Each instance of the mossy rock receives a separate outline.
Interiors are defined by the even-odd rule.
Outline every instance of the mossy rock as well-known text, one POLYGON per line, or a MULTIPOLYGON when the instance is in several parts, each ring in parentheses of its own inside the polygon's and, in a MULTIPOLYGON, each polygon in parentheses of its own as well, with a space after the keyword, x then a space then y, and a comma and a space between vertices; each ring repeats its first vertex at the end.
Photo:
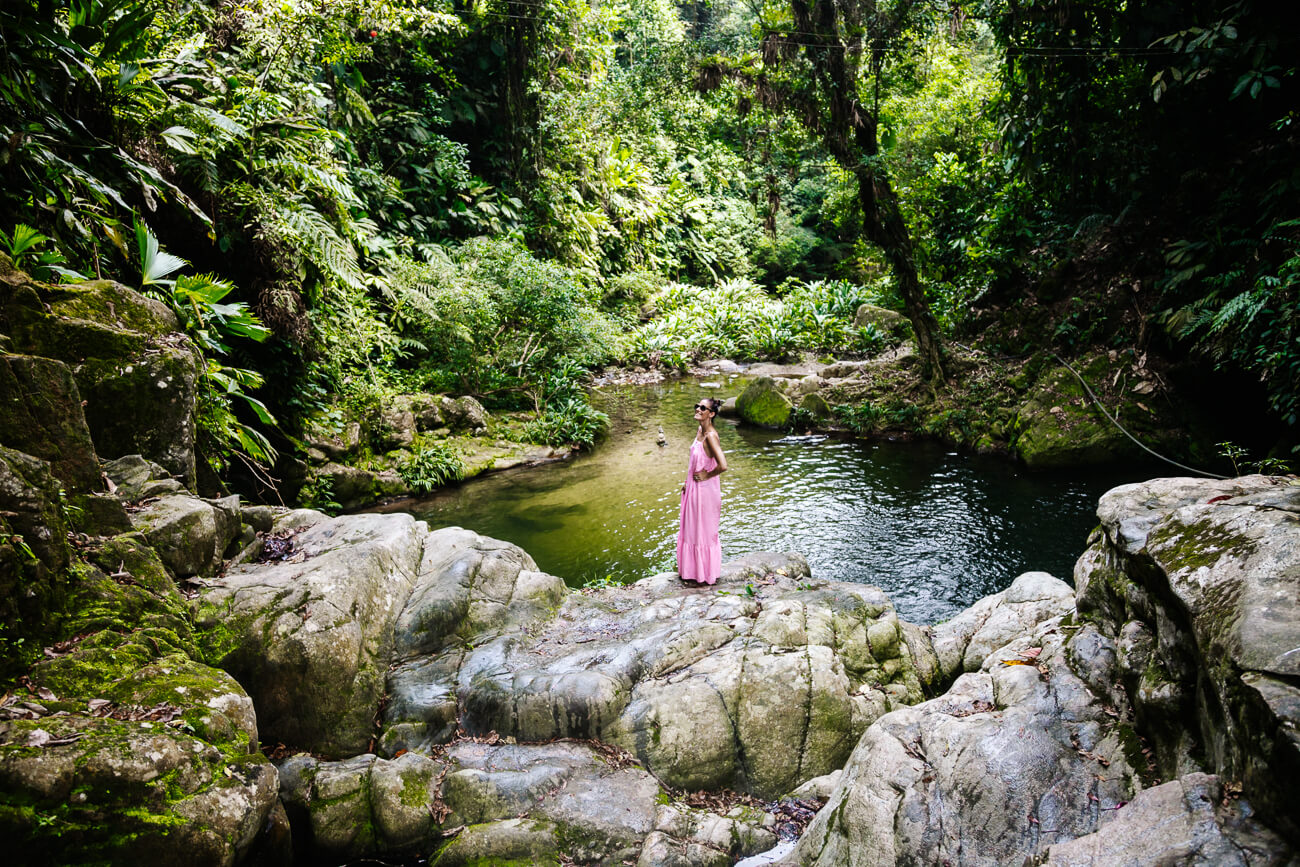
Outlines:
POLYGON ((77 367, 76 377, 81 393, 86 396, 85 418, 99 454, 107 459, 138 454, 158 463, 193 489, 196 481, 195 416, 198 382, 203 369, 202 357, 187 340, 181 339, 173 344, 159 345, 137 355, 88 360, 77 367))
POLYGON ((53 473, 69 490, 90 491, 100 488, 98 460, 82 408, 82 397, 68 365, 53 359, 22 355, 0 355, 0 443, 48 462, 53 473))
POLYGON ((0 447, 0 678, 18 675, 40 653, 44 637, 55 628, 65 604, 67 589, 66 568, 71 561, 72 553, 67 541, 67 528, 59 500, 59 483, 51 474, 49 464, 29 455, 0 447))
POLYGON ((832 414, 831 407, 824 397, 817 393, 811 393, 804 396, 800 402, 799 409, 805 413, 819 419, 824 419, 829 418, 832 414))
POLYGON ((202 740, 157 721, 131 721, 70 715, 0 723, 4 745, 0 747, 0 836, 17 848, 24 865, 107 864, 147 864, 162 867, 203 867, 234 863, 246 856, 276 805, 276 771, 262 755, 229 756, 202 740), (27 746, 40 731, 61 744, 43 747, 27 746))
MULTIPOLYGON (((1062 365, 1045 371, 1033 388, 1033 396, 1019 410, 1011 429, 1012 447, 1030 469, 1045 469, 1102 464, 1139 457, 1142 451, 1128 436, 1099 410, 1072 373, 1062 365)), ((1158 448, 1167 443, 1172 444, 1173 432, 1162 428, 1154 418, 1133 400, 1118 408, 1116 413, 1131 432, 1141 433, 1145 441, 1158 448)), ((1091 381, 1100 382, 1110 370, 1103 356, 1082 367, 1082 374, 1091 381)))
POLYGON ((737 399, 736 408, 740 417, 749 423, 764 427, 778 429, 786 426, 793 411, 793 404, 779 389, 775 381, 770 377, 764 376, 752 382, 737 399))
MULTIPOLYGON (((195 485, 195 392, 203 361, 191 342, 178 331, 180 325, 168 306, 112 281, 99 280, 66 286, 44 285, 15 270, 7 261, 0 282, 0 331, 10 336, 10 350, 64 362, 73 367, 81 397, 85 398, 84 422, 98 454, 112 458, 137 452, 157 461, 195 485)), ((98 479, 97 469, 92 480, 78 480, 76 490, 88 490, 98 479)), ((16 443, 10 444, 41 457, 45 455, 16 443)), ((10 427, 7 419, 0 419, 0 430, 10 427)), ((82 417, 79 396, 76 417, 82 417)))
POLYGON ((885 334, 900 336, 910 335, 911 329, 910 321, 903 315, 895 311, 876 305, 865 303, 859 306, 855 314, 853 323, 855 328, 873 326, 885 334))

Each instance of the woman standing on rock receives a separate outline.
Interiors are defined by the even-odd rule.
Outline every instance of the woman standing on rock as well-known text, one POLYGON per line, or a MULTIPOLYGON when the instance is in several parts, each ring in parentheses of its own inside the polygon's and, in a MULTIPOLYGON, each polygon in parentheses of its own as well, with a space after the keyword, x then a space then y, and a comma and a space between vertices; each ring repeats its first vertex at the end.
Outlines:
POLYGON ((683 582, 705 585, 714 585, 720 573, 721 553, 718 533, 720 516, 721 498, 719 476, 728 468, 713 421, 722 404, 714 398, 704 398, 696 405, 694 415, 700 425, 691 446, 686 481, 682 488, 677 549, 678 575, 683 582))

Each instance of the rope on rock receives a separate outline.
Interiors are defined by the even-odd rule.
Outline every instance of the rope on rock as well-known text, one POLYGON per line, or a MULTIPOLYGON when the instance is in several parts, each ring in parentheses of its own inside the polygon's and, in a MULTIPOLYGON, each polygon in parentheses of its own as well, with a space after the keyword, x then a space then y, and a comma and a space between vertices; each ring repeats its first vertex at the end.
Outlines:
POLYGON ((1092 401, 1111 423, 1133 442, 1145 451, 1163 461, 1187 471, 1212 478, 1227 479, 1232 477, 1187 466, 1162 455, 1145 445, 1126 429, 1120 423, 1105 407, 1099 398, 1080 374, 1067 362, 1055 353, 1051 353, 1053 357, 1077 378, 1092 401))

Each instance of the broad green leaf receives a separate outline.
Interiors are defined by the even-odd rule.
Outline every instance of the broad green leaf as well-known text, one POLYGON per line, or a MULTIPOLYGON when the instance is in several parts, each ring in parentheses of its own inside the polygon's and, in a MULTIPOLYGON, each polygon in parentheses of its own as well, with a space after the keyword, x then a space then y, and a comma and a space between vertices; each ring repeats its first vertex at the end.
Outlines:
POLYGON ((135 222, 135 232, 141 263, 141 285, 146 286, 162 283, 166 277, 188 264, 186 260, 172 254, 160 250, 158 240, 145 223, 137 218, 135 222))

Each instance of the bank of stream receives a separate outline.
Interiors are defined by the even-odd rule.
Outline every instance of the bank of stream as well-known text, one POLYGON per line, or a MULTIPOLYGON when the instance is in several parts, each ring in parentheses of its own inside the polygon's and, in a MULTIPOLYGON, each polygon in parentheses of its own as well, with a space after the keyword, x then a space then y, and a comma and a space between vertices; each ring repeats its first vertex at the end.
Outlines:
MULTIPOLYGON (((1097 497, 1113 486, 1162 474, 1152 466, 1035 474, 1004 458, 960 453, 934 442, 837 439, 760 430, 721 419, 718 427, 731 469, 723 478, 722 544, 724 559, 757 550, 790 550, 805 555, 818 578, 875 584, 887 592, 904 618, 925 624, 947 619, 985 595, 1002 590, 1023 571, 1044 570, 1067 580, 1094 524, 1097 497)), ((601 389, 595 400, 611 417, 611 435, 593 451, 567 462, 498 473, 385 508, 411 512, 435 526, 457 525, 520 545, 546 570, 574 586, 601 579, 623 582, 673 568, 679 492, 693 430, 692 407, 700 395, 732 396, 742 389, 740 376, 601 389)))

